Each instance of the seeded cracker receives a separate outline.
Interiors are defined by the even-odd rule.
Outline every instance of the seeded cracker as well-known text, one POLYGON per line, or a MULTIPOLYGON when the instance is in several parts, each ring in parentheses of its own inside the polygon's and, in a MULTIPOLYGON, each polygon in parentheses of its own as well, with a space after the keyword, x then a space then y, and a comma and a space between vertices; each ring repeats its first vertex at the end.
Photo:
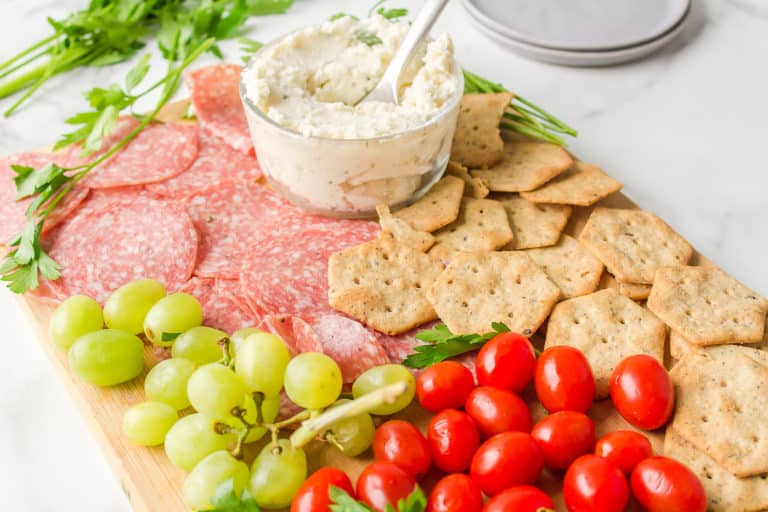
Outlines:
MULTIPOLYGON (((676 359, 680 359, 688 352, 692 350, 699 350, 703 348, 698 345, 693 343, 674 330, 670 330, 669 340, 670 348, 670 355, 676 359)), ((760 350, 768 350, 768 329, 766 329, 763 339, 760 342, 752 344, 747 344, 746 346, 760 350)))
POLYGON ((527 250, 526 252, 534 261, 561 290, 561 297, 566 299, 591 293, 598 287, 603 270, 603 264, 575 239, 567 235, 562 235, 558 244, 551 247, 527 250))
POLYGON ((439 181, 421 198, 413 204, 394 213, 395 217, 403 220, 409 224, 416 230, 430 232, 434 231, 454 221, 458 215, 464 188, 464 184, 461 179, 451 176, 445 176, 439 181))
POLYGON ((476 199, 464 197, 461 202, 461 208, 457 219, 452 223, 442 228, 435 233, 436 243, 430 253, 433 257, 442 258, 449 258, 454 252, 461 251, 470 252, 491 251, 502 247, 511 241, 514 236, 510 227, 507 215, 503 207, 499 202, 487 199, 476 199))
POLYGON ((572 211, 571 206, 536 204, 521 197, 517 194, 495 194, 494 199, 498 200, 505 208, 515 238, 505 249, 526 249, 550 246, 556 244, 567 223, 572 211))
POLYGON ((674 330, 693 343, 701 346, 731 343, 756 343, 763 340, 768 304, 765 299, 716 267, 701 267, 682 266, 659 268, 648 301, 648 307, 674 330))
POLYGON ((651 285, 645 284, 629 283, 619 282, 619 293, 632 299, 638 301, 647 299, 650 293, 651 285))
POLYGON ((617 364, 629 355, 644 353, 652 356, 663 363, 666 328, 663 323, 650 312, 612 289, 598 291, 592 294, 564 301, 556 306, 548 322, 545 348, 558 345, 568 345, 577 348, 583 352, 589 361, 596 381, 596 398, 608 397, 610 377, 617 364))
POLYGON ((489 331, 492 322, 504 322, 513 331, 530 337, 544 321, 559 298, 560 290, 533 261, 529 256, 523 253, 522 252, 458 253, 439 276, 427 294, 439 317, 453 333, 480 333, 489 331))
POLYGON ((446 170, 446 174, 461 178, 465 183, 464 194, 469 197, 480 199, 488 196, 489 190, 485 182, 481 179, 472 177, 466 167, 457 162, 449 161, 446 170))
POLYGON ((609 272, 615 276, 618 281, 628 283, 652 284, 656 269, 668 265, 685 265, 691 258, 694 249, 688 243, 657 216, 649 212, 640 210, 612 209, 598 207, 593 210, 579 238, 605 265, 609 272))
POLYGON ((423 293, 430 287, 443 268, 442 264, 422 252, 395 243, 387 239, 380 239, 340 251, 330 257, 328 265, 329 303, 332 307, 386 334, 393 335, 402 333, 436 318, 435 312, 423 293))
POLYGON ((379 222, 382 228, 381 237, 389 238, 398 244, 407 246, 422 252, 426 252, 435 242, 435 238, 430 233, 416 230, 411 227, 407 222, 392 216, 387 205, 379 205, 376 209, 379 216, 379 222))
POLYGON ((569 168, 573 163, 571 156, 562 148, 555 144, 536 142, 507 142, 503 160, 490 169, 484 170, 471 170, 471 176, 485 180, 490 191, 507 192, 516 192, 534 190, 569 168))
POLYGON ((599 167, 585 162, 577 161, 571 168, 566 171, 536 190, 521 193, 521 195, 532 202, 576 205, 581 206, 590 206, 605 197, 622 189, 622 184, 606 174, 599 167))
POLYGON ((506 108, 513 99, 513 95, 507 92, 491 94, 466 94, 462 97, 458 119, 451 152, 451 159, 467 167, 475 167, 492 166, 501 160, 504 155, 504 143, 500 135, 499 124, 506 108))

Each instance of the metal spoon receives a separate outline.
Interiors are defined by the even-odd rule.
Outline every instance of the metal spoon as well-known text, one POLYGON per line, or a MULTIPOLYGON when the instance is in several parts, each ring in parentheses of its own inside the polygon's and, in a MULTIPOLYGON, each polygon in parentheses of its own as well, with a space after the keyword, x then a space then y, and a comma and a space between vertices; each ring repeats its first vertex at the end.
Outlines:
POLYGON ((378 85, 358 103, 375 101, 398 104, 399 98, 398 86, 400 76, 408 64, 414 51, 422 42, 427 35, 449 0, 427 0, 412 24, 401 45, 386 69, 378 85))

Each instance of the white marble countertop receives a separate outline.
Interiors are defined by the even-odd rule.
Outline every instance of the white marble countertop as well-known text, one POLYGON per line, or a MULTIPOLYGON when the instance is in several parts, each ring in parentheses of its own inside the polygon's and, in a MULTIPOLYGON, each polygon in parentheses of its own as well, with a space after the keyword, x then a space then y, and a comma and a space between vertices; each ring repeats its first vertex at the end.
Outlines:
MULTIPOLYGON (((768 5, 762 0, 712 0, 696 3, 692 28, 671 47, 644 61, 606 69, 566 69, 523 60, 487 41, 469 22, 457 0, 453 1, 436 28, 452 32, 460 61, 471 70, 498 81, 540 103, 579 129, 581 135, 571 148, 584 159, 596 162, 625 184, 625 192, 641 205, 658 213, 702 252, 757 291, 768 295, 768 195, 768 130, 765 120, 768 115, 768 5)), ((84 512, 128 511, 130 507, 97 445, 55 375, 8 291, 0 289, 0 321, 4 346, 0 376, 0 509, 33 512, 69 510, 84 512)), ((123 80, 126 66, 80 70, 54 80, 12 119, 0 119, 0 154, 50 145, 62 131, 64 119, 84 106, 80 93, 90 87, 123 80)), ((44 19, 87 4, 86 0, 4 0, 0 9, 0 46, 3 59, 48 33, 44 19)), ((251 19, 252 38, 266 41, 290 29, 324 19, 338 10, 363 14, 369 3, 350 0, 298 0, 288 16, 251 19)), ((230 59, 239 59, 234 43, 223 46, 230 59)), ((420 2, 402 0, 391 5, 415 8, 420 2)))

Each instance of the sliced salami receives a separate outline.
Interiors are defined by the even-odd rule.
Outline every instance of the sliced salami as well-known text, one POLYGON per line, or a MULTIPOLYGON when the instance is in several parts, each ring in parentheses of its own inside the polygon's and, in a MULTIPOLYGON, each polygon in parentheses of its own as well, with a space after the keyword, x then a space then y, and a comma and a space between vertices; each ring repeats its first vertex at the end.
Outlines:
POLYGON ((122 139, 139 126, 140 122, 132 116, 124 116, 119 118, 114 130, 102 140, 101 148, 87 156, 82 155, 83 147, 79 144, 71 145, 64 149, 61 153, 65 159, 64 161, 66 166, 73 167, 84 165, 100 157, 109 150, 122 139))
POLYGON ((263 319, 262 328, 282 338, 288 346, 293 355, 305 352, 324 352, 322 343, 310 324, 300 317, 289 315, 266 315, 263 319))
POLYGON ((195 296, 201 304, 204 316, 203 323, 208 326, 222 330, 230 334, 244 327, 254 326, 256 323, 252 317, 245 312, 225 294, 213 279, 192 278, 178 290, 195 296))
POLYGON ((218 187, 223 183, 245 181, 257 181, 261 175, 256 158, 235 150, 220 139, 201 129, 199 141, 199 152, 196 160, 187 170, 177 176, 164 181, 147 185, 147 190, 156 196, 179 198, 200 192, 213 186, 218 187))
POLYGON ((235 279, 216 279, 215 289, 217 293, 225 297, 245 315, 252 320, 252 325, 256 326, 261 323, 261 315, 258 315, 253 312, 245 300, 240 281, 235 279))
POLYGON ((190 97, 194 110, 201 125, 239 151, 246 153, 251 152, 252 144, 245 116, 239 94, 240 74, 242 70, 241 66, 230 64, 220 64, 199 68, 185 74, 185 82, 190 91, 190 97))

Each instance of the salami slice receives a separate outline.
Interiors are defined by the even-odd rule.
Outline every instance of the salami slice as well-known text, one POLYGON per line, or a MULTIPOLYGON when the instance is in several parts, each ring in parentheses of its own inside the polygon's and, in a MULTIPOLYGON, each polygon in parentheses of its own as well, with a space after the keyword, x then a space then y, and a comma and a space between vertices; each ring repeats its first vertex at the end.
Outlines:
POLYGON ((216 279, 215 289, 217 293, 225 297, 245 315, 252 320, 251 325, 255 326, 261 324, 261 316, 254 313, 245 300, 240 281, 235 279, 216 279))
POLYGON ((178 290, 195 296, 201 304, 204 316, 203 323, 208 326, 222 330, 230 334, 242 328, 256 325, 254 319, 240 308, 226 293, 222 293, 222 290, 213 279, 192 278, 178 290))
POLYGON ((100 157, 126 136, 133 130, 139 126, 140 122, 132 116, 124 116, 119 118, 113 132, 103 139, 101 148, 87 156, 82 155, 82 145, 78 144, 72 145, 64 149, 61 153, 65 159, 65 164, 70 167, 74 167, 84 165, 100 157))
POLYGON ((177 176, 164 181, 147 185, 147 190, 158 196, 179 198, 197 193, 213 186, 217 187, 224 183, 238 181, 255 181, 262 177, 256 159, 251 156, 235 150, 220 139, 201 130, 199 141, 199 152, 196 160, 187 170, 177 176))
POLYGON ((285 342, 293 355, 305 352, 324 352, 323 345, 310 324, 300 317, 288 315, 266 315, 263 319, 262 328, 282 338, 285 342))
POLYGON ((246 153, 251 152, 252 144, 245 116, 239 94, 239 84, 242 67, 237 65, 229 64, 220 64, 199 68, 185 74, 185 82, 189 88, 191 101, 200 124, 237 150, 246 153))

